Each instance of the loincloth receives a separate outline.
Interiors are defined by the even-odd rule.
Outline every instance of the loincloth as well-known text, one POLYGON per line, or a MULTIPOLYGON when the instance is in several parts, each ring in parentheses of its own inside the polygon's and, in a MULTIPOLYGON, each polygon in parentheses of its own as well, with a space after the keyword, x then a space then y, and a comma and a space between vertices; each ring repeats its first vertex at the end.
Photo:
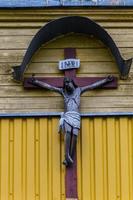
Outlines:
POLYGON ((80 113, 73 111, 69 111, 65 113, 60 114, 62 115, 61 116, 59 123, 59 132, 62 130, 64 133, 64 122, 65 122, 71 126, 73 128, 80 129, 80 113))

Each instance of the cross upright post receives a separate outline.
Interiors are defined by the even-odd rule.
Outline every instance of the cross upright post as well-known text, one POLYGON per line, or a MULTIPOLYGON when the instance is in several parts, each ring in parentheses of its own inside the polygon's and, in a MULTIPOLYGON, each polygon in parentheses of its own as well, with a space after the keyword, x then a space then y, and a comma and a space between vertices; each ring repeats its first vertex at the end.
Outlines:
MULTIPOLYGON (((77 184, 77 157, 75 152, 73 159, 74 162, 72 163, 74 164, 69 167, 66 167, 65 184, 66 195, 66 199, 78 199, 77 184)), ((103 76, 102 78, 96 77, 76 77, 76 69, 72 67, 64 68, 64 73, 65 77, 71 78, 77 86, 79 86, 82 88, 86 88, 86 86, 90 85, 96 82, 96 81, 105 80, 105 79, 103 76)), ((40 80, 42 86, 42 82, 46 82, 44 83, 49 84, 52 86, 56 87, 56 89, 59 93, 60 89, 58 89, 63 87, 63 83, 64 77, 50 77, 40 78, 42 77, 36 79, 39 81, 40 80)), ((72 48, 66 48, 64 51, 64 56, 65 60, 69 62, 70 61, 66 59, 75 59, 76 57, 76 49, 72 48)), ((104 85, 103 83, 102 88, 116 88, 117 86, 117 79, 115 78, 114 77, 113 81, 106 82, 108 83, 104 85)), ((24 80, 24 87, 27 88, 38 88, 34 85, 30 84, 31 81, 32 83, 32 78, 28 78, 24 80)))

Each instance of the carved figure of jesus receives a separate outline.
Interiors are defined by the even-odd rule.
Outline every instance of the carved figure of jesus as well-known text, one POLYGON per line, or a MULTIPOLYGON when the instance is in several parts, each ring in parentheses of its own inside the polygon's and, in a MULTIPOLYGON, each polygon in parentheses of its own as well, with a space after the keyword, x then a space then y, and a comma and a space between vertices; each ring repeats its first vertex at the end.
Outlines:
POLYGON ((113 77, 112 76, 108 76, 108 77, 98 81, 90 85, 85 86, 83 87, 79 87, 74 83, 73 79, 72 79, 68 77, 64 77, 64 81, 63 86, 62 88, 55 87, 44 82, 38 80, 34 77, 32 77, 32 79, 31 84, 47 89, 57 92, 63 96, 64 100, 64 113, 61 114, 61 116, 59 124, 59 132, 63 132, 64 134, 65 148, 65 158, 63 162, 63 163, 66 167, 70 167, 68 166, 72 165, 75 151, 76 148, 77 138, 80 128, 80 97, 83 92, 97 88, 109 82, 113 81, 113 77))

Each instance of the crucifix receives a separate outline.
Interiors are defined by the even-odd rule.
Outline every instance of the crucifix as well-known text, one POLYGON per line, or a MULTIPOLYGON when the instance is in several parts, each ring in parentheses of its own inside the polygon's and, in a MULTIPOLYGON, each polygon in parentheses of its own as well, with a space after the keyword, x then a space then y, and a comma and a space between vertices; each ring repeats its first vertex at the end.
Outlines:
POLYGON ((76 199, 78 198, 77 191, 77 176, 76 153, 75 154, 76 147, 76 142, 80 127, 80 114, 79 110, 80 106, 80 97, 83 92, 97 88, 117 88, 117 82, 116 78, 109 76, 105 78, 99 78, 95 77, 91 78, 85 77, 76 77, 76 68, 78 68, 80 64, 80 60, 76 59, 76 50, 72 48, 68 48, 64 50, 64 54, 65 60, 59 62, 59 69, 64 71, 65 77, 55 78, 57 77, 35 78, 35 77, 24 79, 24 88, 36 88, 40 87, 46 89, 52 90, 61 94, 64 98, 64 112, 61 117, 59 124, 59 131, 64 133, 65 143, 65 158, 63 163, 66 167, 66 175, 65 180, 66 186, 66 199, 71 198, 76 199))

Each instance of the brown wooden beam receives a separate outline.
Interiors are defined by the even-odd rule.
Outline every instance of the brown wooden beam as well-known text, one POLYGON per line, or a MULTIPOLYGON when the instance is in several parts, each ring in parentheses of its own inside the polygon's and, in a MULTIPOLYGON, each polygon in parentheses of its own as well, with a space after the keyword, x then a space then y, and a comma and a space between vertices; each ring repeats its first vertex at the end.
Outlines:
POLYGON ((74 162, 73 165, 67 168, 66 167, 65 182, 65 188, 66 198, 69 199, 78 199, 77 184, 77 157, 75 152, 74 159, 73 158, 74 162))
MULTIPOLYGON (((99 80, 101 80, 105 78, 106 77, 76 77, 72 79, 74 80, 74 81, 77 86, 81 87, 92 84, 93 83, 99 80)), ((46 82, 46 83, 56 87, 63 87, 63 81, 64 77, 48 77, 44 78, 40 77, 37 77, 35 78, 41 81, 46 82)), ((24 88, 31 89, 35 88, 37 89, 40 88, 33 85, 30 83, 32 79, 31 77, 29 78, 25 78, 24 81, 24 88)), ((107 85, 102 86, 102 88, 110 89, 114 89, 117 88, 117 78, 115 77, 113 81, 106 84, 107 85)))

